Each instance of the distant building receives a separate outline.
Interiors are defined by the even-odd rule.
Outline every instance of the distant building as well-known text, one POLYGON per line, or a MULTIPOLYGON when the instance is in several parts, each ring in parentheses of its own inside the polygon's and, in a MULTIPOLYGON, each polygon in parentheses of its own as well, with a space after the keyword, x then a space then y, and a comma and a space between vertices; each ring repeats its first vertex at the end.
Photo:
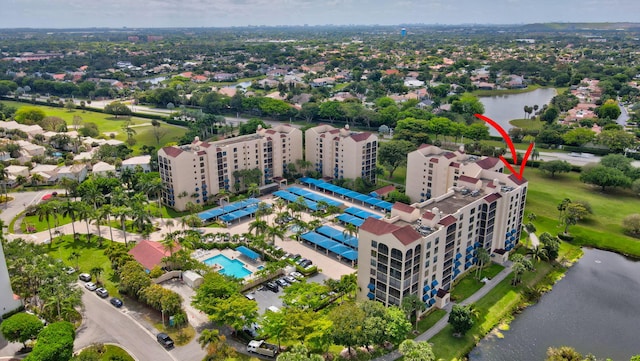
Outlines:
POLYGON ((402 28, 400 33, 402 38, 406 37, 407 33, 407 32, 406 28, 402 28))
POLYGON ((302 133, 299 129, 283 124, 270 129, 259 128, 255 134, 241 136, 209 143, 196 138, 191 144, 180 146, 165 147, 158 151, 158 165, 164 188, 162 195, 164 203, 178 210, 184 210, 188 202, 203 204, 222 190, 233 191, 241 186, 242 179, 239 172, 246 170, 259 169, 261 174, 259 186, 273 183, 275 178, 282 177, 289 164, 303 158, 302 133))
POLYGON ((14 310, 20 307, 22 303, 19 297, 14 294, 12 289, 7 266, 1 242, 0 244, 0 321, 2 315, 14 310))
POLYGON ((477 263, 477 249, 485 248, 494 262, 503 263, 507 261, 509 253, 519 242, 526 200, 528 181, 503 173, 499 160, 494 158, 475 159, 460 152, 444 152, 433 146, 425 146, 409 155, 406 191, 423 192, 418 197, 423 198, 429 182, 432 196, 429 200, 422 199, 411 205, 395 203, 389 217, 383 219, 367 218, 359 229, 358 268, 359 298, 375 300, 388 305, 401 305, 404 296, 417 295, 428 310, 433 307, 443 308, 450 300, 450 292, 454 282, 477 263))
POLYGON ((338 129, 328 125, 322 125, 308 129, 305 133, 305 148, 306 160, 311 162, 313 169, 321 173, 323 177, 328 177, 338 179, 355 179, 360 177, 370 180, 375 184, 378 146, 378 138, 375 134, 367 132, 355 132, 350 130, 348 124, 343 128, 338 129))
POLYGON ((140 156, 132 157, 122 161, 121 170, 128 169, 135 170, 139 166, 145 174, 151 171, 151 155, 144 155, 140 156))

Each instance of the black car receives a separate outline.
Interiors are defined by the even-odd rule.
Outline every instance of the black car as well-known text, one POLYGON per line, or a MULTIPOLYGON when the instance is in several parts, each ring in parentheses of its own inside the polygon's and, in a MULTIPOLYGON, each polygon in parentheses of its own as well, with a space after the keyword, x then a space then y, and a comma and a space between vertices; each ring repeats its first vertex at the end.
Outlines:
POLYGON ((276 293, 279 291, 279 288, 277 284, 273 282, 269 282, 265 284, 265 287, 273 292, 277 292, 276 293))
POLYGON ((114 306, 118 308, 122 307, 123 305, 123 301, 121 299, 114 297, 110 299, 110 303, 114 306))
POLYGON ((158 333, 157 336, 157 340, 161 345, 167 349, 170 349, 174 347, 174 342, 170 337, 170 336, 165 333, 158 333))

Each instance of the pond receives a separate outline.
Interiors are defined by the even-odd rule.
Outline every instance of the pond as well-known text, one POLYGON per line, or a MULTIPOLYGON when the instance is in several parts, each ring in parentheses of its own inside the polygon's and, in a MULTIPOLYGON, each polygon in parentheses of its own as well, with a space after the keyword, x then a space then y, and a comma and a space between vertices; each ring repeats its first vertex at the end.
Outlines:
POLYGON ((611 358, 617 361, 625 361, 635 354, 640 354, 640 337, 638 333, 640 322, 640 262, 629 259, 615 253, 600 250, 584 249, 584 255, 554 287, 552 291, 542 297, 539 303, 528 308, 512 322, 508 331, 502 331, 504 339, 491 335, 485 337, 469 355, 469 361, 541 361, 545 359, 548 347, 571 346, 584 355, 592 353, 599 359, 611 358))
MULTIPOLYGON (((507 131, 512 127, 509 123, 510 120, 524 118, 524 105, 531 106, 537 105, 541 108, 544 104, 548 104, 552 98, 557 94, 555 88, 539 88, 532 91, 524 93, 497 95, 486 97, 479 97, 480 102, 484 105, 485 111, 484 115, 492 119, 502 126, 507 131)), ((490 128, 491 135, 499 136, 499 134, 494 128, 490 128)))

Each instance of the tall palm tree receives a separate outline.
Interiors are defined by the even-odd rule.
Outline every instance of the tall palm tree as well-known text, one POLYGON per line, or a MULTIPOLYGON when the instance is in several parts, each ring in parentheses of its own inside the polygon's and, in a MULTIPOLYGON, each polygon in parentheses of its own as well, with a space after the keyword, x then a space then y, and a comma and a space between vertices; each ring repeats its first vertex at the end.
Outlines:
POLYGON ((169 259, 171 263, 171 267, 173 267, 174 256, 174 252, 177 246, 177 245, 175 241, 175 234, 171 233, 167 233, 160 242, 163 246, 165 250, 169 251, 170 254, 169 259))
POLYGON ((354 225, 349 223, 344 226, 343 236, 348 237, 346 238, 354 237, 356 234, 357 236, 358 228, 354 225))
POLYGON ((408 319, 410 320, 412 316, 415 316, 415 330, 419 329, 418 328, 418 321, 419 319, 418 314, 426 309, 426 306, 420 299, 416 294, 410 294, 403 297, 401 304, 401 308, 405 311, 408 319))
POLYGON ((226 339, 225 336, 220 334, 218 330, 214 329, 206 329, 202 331, 202 332, 197 341, 200 345, 202 349, 207 349, 207 354, 217 354, 220 345, 224 343, 226 339))
POLYGON ((77 236, 75 228, 75 224, 77 213, 77 206, 75 202, 68 201, 62 205, 62 216, 71 218, 72 229, 73 233, 73 238, 76 240, 77 236))
POLYGON ((254 183, 252 183, 248 185, 247 192, 250 197, 255 197, 255 196, 260 194, 260 190, 258 184, 254 183))
POLYGON ((91 215, 91 220, 94 221, 97 228, 98 234, 99 246, 102 246, 101 226, 101 222, 105 219, 102 211, 102 207, 101 209, 94 210, 91 215))
POLYGON ((312 230, 314 230, 322 226, 322 222, 320 220, 316 219, 312 220, 313 221, 308 222, 308 228, 312 230))
POLYGON ((516 285, 520 283, 522 274, 525 272, 526 268, 524 264, 520 262, 514 262, 512 265, 512 272, 513 274, 512 285, 516 285))
POLYGON ((53 238, 51 230, 50 219, 53 213, 53 209, 52 204, 51 202, 45 202, 47 203, 42 203, 38 205, 36 212, 37 215, 40 222, 44 220, 46 220, 50 237, 51 242, 53 242, 53 238))
POLYGON ((86 225, 87 235, 87 241, 90 242, 92 234, 89 227, 90 225, 89 223, 92 218, 94 213, 98 213, 87 203, 79 202, 75 204, 78 218, 84 220, 86 225))
POLYGON ((166 219, 168 220, 164 221, 164 225, 167 227, 169 232, 171 233, 171 227, 174 227, 175 225, 174 221, 171 219, 166 219))
POLYGON ((122 206, 120 207, 115 207, 113 211, 113 213, 116 217, 116 218, 120 220, 121 224, 121 230, 123 235, 125 246, 128 246, 127 239, 126 225, 126 221, 129 216, 132 210, 128 207, 122 206))
POLYGON ((490 261, 490 256, 488 252, 485 248, 481 247, 477 249, 477 263, 478 267, 476 273, 477 271, 477 278, 480 279, 481 274, 482 270, 490 261))
POLYGON ((75 260, 76 270, 80 269, 79 268, 79 263, 80 253, 76 251, 72 251, 69 256, 68 259, 70 261, 75 260))
POLYGON ((111 216, 113 213, 114 208, 109 204, 106 204, 100 207, 99 213, 102 219, 106 219, 109 230, 110 235, 111 243, 113 243, 113 236, 111 220, 111 216))
POLYGON ((267 230, 268 226, 267 222, 263 220, 256 219, 256 220, 250 223, 249 226, 249 232, 255 230, 255 232, 256 236, 260 234, 262 234, 267 230))
POLYGON ((101 284, 99 277, 104 272, 104 268, 100 266, 95 266, 90 269, 89 274, 95 277, 96 281, 97 284, 101 284))
POLYGON ((265 216, 269 215, 273 213, 273 209, 266 203, 265 202, 262 202, 258 203, 258 208, 255 213, 255 215, 256 219, 260 219, 264 216, 265 216))
POLYGON ((547 259, 547 254, 546 249, 542 246, 538 245, 532 249, 528 250, 527 254, 531 255, 531 258, 536 261, 539 262, 547 259))
POLYGON ((266 234, 269 238, 272 244, 275 244, 275 238, 278 238, 283 241, 285 238, 285 229, 278 226, 268 226, 266 230, 266 234))

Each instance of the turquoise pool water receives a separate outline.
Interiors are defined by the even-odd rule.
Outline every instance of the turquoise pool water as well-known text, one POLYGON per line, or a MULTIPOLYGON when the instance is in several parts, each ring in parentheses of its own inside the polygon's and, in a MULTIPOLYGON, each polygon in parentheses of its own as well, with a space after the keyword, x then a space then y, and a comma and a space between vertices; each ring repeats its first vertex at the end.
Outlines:
POLYGON ((218 271, 218 272, 225 275, 231 276, 242 279, 252 274, 253 273, 244 267, 244 263, 238 260, 234 260, 230 259, 222 254, 220 254, 213 257, 207 259, 202 262, 211 267, 216 264, 223 268, 218 271))

